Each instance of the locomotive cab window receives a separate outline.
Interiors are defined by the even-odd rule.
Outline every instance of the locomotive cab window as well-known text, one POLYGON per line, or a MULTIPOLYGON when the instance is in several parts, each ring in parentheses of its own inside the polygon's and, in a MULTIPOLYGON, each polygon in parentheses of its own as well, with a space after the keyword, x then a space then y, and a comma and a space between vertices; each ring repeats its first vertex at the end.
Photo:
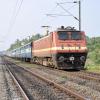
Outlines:
POLYGON ((82 34, 79 32, 71 32, 71 39, 74 40, 81 40, 82 38, 82 34))
POLYGON ((61 40, 68 40, 69 38, 68 33, 65 31, 62 31, 58 32, 58 39, 61 40))

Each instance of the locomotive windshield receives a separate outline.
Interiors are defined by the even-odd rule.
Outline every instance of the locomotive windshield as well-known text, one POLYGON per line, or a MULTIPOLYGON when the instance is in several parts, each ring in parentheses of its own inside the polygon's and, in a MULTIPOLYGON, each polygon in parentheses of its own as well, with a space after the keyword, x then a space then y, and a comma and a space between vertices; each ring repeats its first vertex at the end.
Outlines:
POLYGON ((82 38, 81 34, 79 33, 81 32, 71 32, 71 39, 74 40, 81 40, 82 38))
POLYGON ((62 31, 58 32, 59 41, 60 40, 65 40, 69 39, 69 36, 67 32, 65 31, 62 31))
POLYGON ((59 31, 58 34, 58 39, 61 40, 82 40, 82 34, 78 31, 70 31, 72 32, 64 31, 59 31))

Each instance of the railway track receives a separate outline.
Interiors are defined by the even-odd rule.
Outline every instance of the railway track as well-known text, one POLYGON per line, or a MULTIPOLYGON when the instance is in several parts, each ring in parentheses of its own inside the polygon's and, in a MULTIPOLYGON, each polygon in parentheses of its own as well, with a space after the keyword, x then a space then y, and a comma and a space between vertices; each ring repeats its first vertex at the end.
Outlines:
POLYGON ((77 76, 84 79, 96 81, 100 82, 100 74, 98 73, 91 72, 85 71, 77 71, 71 70, 73 71, 69 70, 63 70, 55 69, 44 66, 45 67, 48 69, 49 69, 53 70, 51 69, 58 71, 67 75, 68 74, 75 76, 77 76))
POLYGON ((84 79, 91 80, 95 81, 100 82, 100 74, 98 73, 91 72, 83 71, 65 71, 63 70, 53 69, 65 74, 66 75, 70 75, 79 77, 84 79))
POLYGON ((16 100, 14 99, 19 100, 29 100, 25 95, 21 88, 14 77, 8 69, 5 64, 1 59, 0 57, 0 62, 2 62, 0 65, 0 76, 1 74, 0 81, 1 81, 0 84, 0 90, 2 87, 2 91, 0 91, 0 100, 16 100), (1 83, 2 81, 2 85, 1 83))
POLYGON ((22 88, 18 81, 17 81, 15 77, 9 69, 8 67, 7 69, 10 74, 10 75, 14 82, 17 86, 22 95, 23 99, 25 100, 29 100, 29 99, 27 95, 23 89, 22 88))
POLYGON ((79 100, 86 100, 86 97, 83 96, 68 89, 63 86, 60 85, 51 80, 48 79, 42 76, 40 76, 40 75, 25 68, 19 67, 16 65, 9 62, 5 62, 7 63, 7 67, 11 70, 11 73, 15 74, 14 76, 18 77, 17 82, 18 80, 20 81, 19 84, 20 82, 22 87, 23 85, 24 90, 25 88, 26 94, 27 94, 31 97, 30 100, 32 99, 32 100, 36 99, 34 100, 44 100, 45 97, 46 99, 47 100, 55 100, 53 99, 58 100, 69 100, 67 99, 76 100, 74 99, 79 100), (34 91, 37 91, 37 90, 32 89, 30 94, 30 90, 28 88, 31 86, 31 88, 35 87, 33 88, 37 87, 38 81, 39 81, 39 83, 38 87, 40 87, 39 91, 41 91, 43 92, 44 91, 44 94, 46 91, 46 95, 43 94, 43 93, 41 94, 41 92, 37 93, 39 92, 36 92, 36 94, 32 92, 34 91), (40 85, 42 80, 42 82, 43 82, 45 82, 41 85, 43 89, 43 85, 44 86, 44 89, 42 90, 41 89, 40 85), (42 95, 43 96, 42 97, 38 95, 38 96, 33 97, 31 96, 35 94, 35 95, 40 94, 42 95), (25 77, 21 78, 21 79, 18 79, 22 76, 23 76, 25 77), (33 79, 35 79, 35 84, 33 81, 33 79), (28 80, 29 81, 31 82, 29 83, 26 81, 28 80), (48 88, 50 89, 48 93, 48 91, 47 87, 48 88), (29 77, 29 76, 31 76, 31 81, 29 77), (37 86, 32 85, 30 84, 34 84, 33 83, 37 86), (25 85, 28 86, 29 86, 29 87, 25 87, 25 85), (24 80, 22 79, 24 78, 24 79, 27 79, 27 80, 26 80, 24 80), (25 81, 25 83, 22 83, 22 81, 24 82, 25 81), (35 98, 38 97, 38 99, 35 98), (45 87, 44 85, 44 83, 45 84, 45 87), (27 76, 28 74, 28 78, 27 76), (27 92, 28 89, 28 93, 27 92), (52 92, 53 90, 53 94, 52 92), (24 74, 21 74, 22 73, 24 74), (50 92, 52 93, 49 93, 50 92), (48 97, 50 98, 47 98, 48 97))
MULTIPOLYGON (((5 68, 9 74, 11 79, 12 79, 14 85, 18 88, 17 91, 19 94, 20 92, 21 98, 17 98, 20 99, 25 100, 29 100, 28 96, 26 94, 19 83, 16 79, 16 77, 15 77, 7 66, 7 64, 6 64, 4 59, 2 59, 2 64, 5 68)), ((8 100, 9 100, 9 99, 8 98, 8 100)))
MULTIPOLYGON (((39 65, 31 64, 32 66, 29 67, 29 64, 25 63, 26 64, 22 64, 20 65, 18 61, 18 63, 19 65, 26 69, 27 67, 27 69, 32 71, 33 72, 37 73, 35 74, 39 74, 39 75, 51 80, 54 82, 55 82, 63 86, 68 88, 68 89, 73 91, 84 96, 84 97, 89 99, 90 100, 100 100, 100 86, 99 82, 100 84, 99 80, 94 80, 89 78, 85 78, 85 77, 87 74, 83 77, 80 77, 80 74, 85 72, 81 71, 80 73, 79 71, 75 72, 76 71, 72 72, 68 71, 70 72, 68 72, 60 70, 50 68, 39 65), (32 67, 33 66, 35 67, 32 67)), ((9 64, 9 61, 8 62, 9 64)))
POLYGON ((92 77, 94 77, 94 80, 99 80, 100 82, 100 73, 91 72, 83 71, 82 72, 86 75, 92 77))

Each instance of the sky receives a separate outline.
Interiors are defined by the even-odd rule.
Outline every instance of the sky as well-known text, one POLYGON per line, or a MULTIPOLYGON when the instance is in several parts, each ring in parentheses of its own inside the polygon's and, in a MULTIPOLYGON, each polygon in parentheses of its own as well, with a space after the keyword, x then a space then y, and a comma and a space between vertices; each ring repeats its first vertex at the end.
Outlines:
MULTIPOLYGON (((78 18, 78 4, 70 3, 68 3, 69 2, 73 2, 74 0, 0 0, 0 51, 5 50, 7 50, 13 42, 17 40, 15 39, 19 39, 21 40, 25 38, 28 38, 28 36, 31 36, 38 33, 43 34, 41 35, 45 34, 45 29, 40 26, 42 26, 46 25, 50 26, 50 29, 48 30, 52 31, 56 29, 58 27, 62 26, 62 25, 66 27, 68 26, 72 26, 78 29, 78 21, 73 18, 73 16, 55 16, 49 17, 51 16, 46 16, 46 14, 56 14, 69 15, 68 13, 63 10, 60 6, 57 6, 57 3, 65 2, 68 2, 66 3, 60 5, 62 6, 70 12, 76 17, 78 18), (20 1, 24 1, 22 2, 20 1), (22 3, 22 5, 20 4, 22 3)), ((91 37, 95 37, 100 36, 100 12, 100 0, 81 0, 81 10, 82 26, 82 30, 85 31, 87 36, 91 37)))

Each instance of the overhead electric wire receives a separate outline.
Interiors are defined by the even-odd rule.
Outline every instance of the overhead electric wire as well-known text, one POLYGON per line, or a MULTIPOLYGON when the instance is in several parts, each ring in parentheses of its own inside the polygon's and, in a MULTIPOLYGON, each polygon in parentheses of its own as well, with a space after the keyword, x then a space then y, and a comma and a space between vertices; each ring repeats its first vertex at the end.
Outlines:
POLYGON ((77 5, 79 5, 77 3, 75 4, 66 10, 69 10, 76 6, 77 5))
POLYGON ((9 23, 10 23, 8 30, 9 33, 9 31, 11 26, 14 19, 15 13, 16 15, 16 10, 18 3, 19 0, 17 0, 15 4, 13 12, 9 23))
MULTIPOLYGON (((77 5, 76 1, 74 1, 73 3, 76 3, 76 4, 75 4, 67 9, 67 10, 63 6, 61 6, 62 4, 65 4, 65 3, 72 3, 72 2, 63 2, 63 3, 57 3, 56 8, 57 6, 60 6, 63 10, 70 14, 69 15, 65 15, 65 14, 46 14, 47 16, 50 16, 50 17, 57 17, 57 16, 73 16, 75 19, 79 21, 79 19, 77 19, 77 17, 75 17, 72 13, 69 12, 70 9, 72 9, 75 6, 77 5), (61 4, 61 5, 60 4, 61 4)), ((53 9, 53 10, 55 10, 53 9)))
POLYGON ((75 3, 80 1, 83 2, 85 0, 76 0, 74 1, 69 1, 63 2, 59 2, 59 4, 63 4, 70 3, 75 3))
MULTIPOLYGON (((8 33, 11 32, 12 29, 16 21, 16 19, 20 11, 21 7, 23 3, 23 0, 21 0, 21 1, 18 8, 16 13, 13 18, 11 23, 10 24, 8 31, 8 33)), ((16 11, 17 3, 18 5, 18 0, 17 0, 15 10, 13 11, 16 11)))
POLYGON ((51 17, 62 16, 70 16, 70 15, 58 14, 46 14, 46 15, 51 17))
POLYGON ((71 16, 75 18, 75 19, 79 21, 80 20, 76 17, 66 9, 61 5, 58 3, 56 4, 60 7, 71 16))
POLYGON ((73 2, 61 2, 58 4, 62 4, 71 3, 75 3, 73 2))
POLYGON ((15 16, 15 21, 16 19, 16 18, 18 15, 22 5, 23 1, 24 0, 21 0, 21 2, 17 11, 16 15, 15 16))

